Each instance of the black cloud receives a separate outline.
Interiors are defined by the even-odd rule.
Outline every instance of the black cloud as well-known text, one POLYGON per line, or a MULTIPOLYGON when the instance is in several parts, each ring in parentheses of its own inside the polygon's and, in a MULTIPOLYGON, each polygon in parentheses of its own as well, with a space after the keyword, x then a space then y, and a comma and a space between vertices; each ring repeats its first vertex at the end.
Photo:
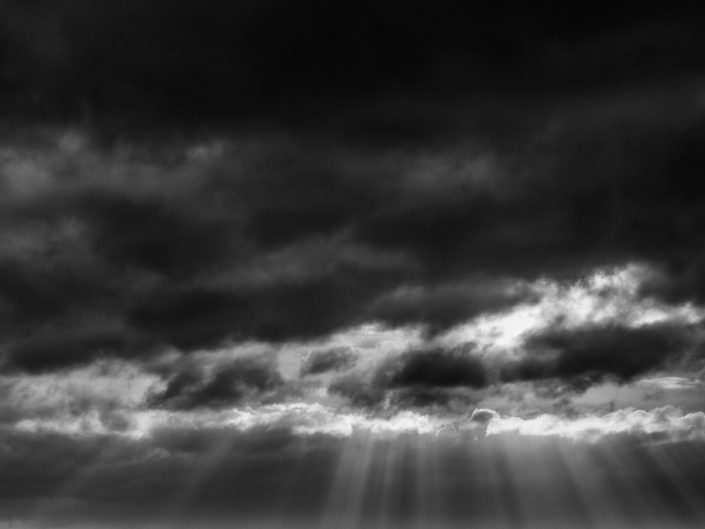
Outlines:
MULTIPOLYGON (((85 0, 3 2, 0 32, 4 66, 0 80, 5 114, 56 119, 87 119, 114 130, 178 126, 235 126, 243 122, 296 123, 298 128, 323 121, 332 113, 351 115, 359 104, 389 93, 417 100, 417 107, 444 95, 471 94, 474 99, 529 97, 568 90, 578 93, 623 83, 646 83, 674 73, 695 73, 703 61, 699 28, 690 13, 667 8, 596 9, 577 17, 570 11, 538 6, 519 14, 494 4, 466 7, 454 3, 408 2, 309 2, 305 4, 284 1, 232 3, 220 0, 201 1, 109 2, 100 6, 85 0), (279 95, 287 94, 286 106, 279 95)), ((401 137, 412 138, 414 129, 429 129, 428 120, 407 112, 407 125, 401 128, 378 114, 352 127, 359 134, 376 134, 378 140, 401 129, 401 137)))
POLYGON ((500 377, 507 381, 526 380, 561 379, 579 387, 608 378, 613 378, 623 382, 628 381, 637 376, 671 364, 675 366, 681 361, 692 339, 688 330, 677 326, 653 324, 645 327, 631 328, 616 326, 605 326, 574 330, 552 330, 532 337, 527 344, 526 358, 504 367, 500 377))
POLYGON ((256 338, 279 341, 317 337, 374 319, 390 324, 422 323, 437 331, 486 311, 499 310, 526 299, 532 293, 511 287, 513 281, 543 276, 576 277, 602 265, 644 261, 658 267, 663 275, 645 293, 674 301, 699 300, 699 227, 702 191, 691 177, 699 167, 694 145, 702 130, 699 117, 641 115, 626 111, 596 124, 579 115, 567 118, 563 133, 544 145, 531 143, 501 162, 499 146, 467 152, 454 145, 416 156, 395 149, 378 154, 350 147, 336 149, 304 142, 258 140, 255 148, 231 148, 211 161, 191 162, 181 157, 172 167, 154 154, 145 161, 88 146, 88 165, 46 139, 37 146, 22 145, 17 154, 5 166, 9 189, 3 198, 3 237, 9 241, 0 257, 0 288, 6 335, 14 342, 59 325, 72 327, 94 317, 126 332, 122 342, 189 349, 214 345, 227 338, 256 338), (14 174, 21 169, 42 175, 31 192, 14 189, 14 174), (664 129, 664 123, 679 129, 676 134, 664 129))
POLYGON ((352 405, 362 407, 378 407, 389 397, 389 404, 395 407, 424 407, 434 405, 445 406, 455 399, 468 403, 472 400, 471 396, 462 393, 485 388, 490 382, 487 370, 482 361, 472 355, 472 352, 465 349, 451 349, 436 348, 415 350, 384 360, 371 372, 365 373, 355 372, 341 376, 331 382, 327 391, 346 398, 352 405))
POLYGON ((156 198, 134 198, 111 195, 106 193, 96 194, 88 193, 82 197, 76 211, 85 210, 84 218, 88 219, 92 228, 92 243, 96 253, 104 259, 168 275, 186 274, 218 262, 228 254, 228 232, 234 228, 227 225, 228 218, 213 218, 201 212, 189 210, 188 205, 180 207, 156 198))
POLYGON ((20 368, 22 351, 30 351, 36 371, 45 356, 53 367, 90 360, 93 353, 140 356, 172 346, 188 351, 235 339, 287 340, 316 338, 372 320, 392 325, 421 324, 436 332, 472 317, 526 300, 529 293, 505 285, 539 277, 576 278, 600 266, 643 261, 662 272, 643 294, 675 302, 703 300, 702 210, 703 117, 698 78, 700 32, 686 12, 648 9, 595 13, 567 20, 539 9, 522 17, 487 5, 469 16, 456 8, 425 5, 347 3, 338 10, 317 1, 302 7, 278 1, 234 6, 226 2, 94 3, 67 1, 3 2, 0 29, 3 65, 0 81, 7 126, 3 134, 0 278, 3 354, 20 368), (59 136, 67 125, 86 141, 75 143, 59 136), (99 331, 68 331, 86 326, 99 331))
MULTIPOLYGON (((470 437, 495 424, 493 411, 472 408, 500 401, 499 411, 547 408, 565 415, 584 406, 570 393, 609 379, 625 384, 645 374, 702 369, 702 324, 676 321, 632 327, 606 323, 566 330, 561 324, 529 337, 514 357, 469 345, 447 350, 442 332, 472 318, 533 302, 547 283, 558 290, 605 267, 643 264, 640 301, 662 304, 705 304, 705 149, 705 38, 698 8, 653 5, 558 7, 534 4, 523 12, 503 2, 469 4, 407 0, 242 0, 0 0, 0 390, 8 397, 0 410, 0 522, 47 526, 186 526, 281 525, 458 526, 472 522, 511 526, 702 525, 702 449, 685 441, 645 446, 659 435, 609 435, 596 444, 524 436, 521 443, 470 437), (404 409, 415 409, 404 420, 466 417, 471 428, 442 435, 352 435, 346 440, 306 429, 329 416, 320 403, 334 403, 345 415, 341 431, 358 420, 383 420, 404 409), (294 431, 287 420, 241 432, 232 423, 250 413, 277 413, 289 407, 306 420, 294 431), (403 340, 387 348, 386 326, 427 344, 407 351, 403 340), (292 381, 295 353, 315 348, 292 381), (333 334, 335 342, 352 348, 321 350, 333 334), (242 344, 265 353, 240 358, 242 344), (654 499, 647 513, 640 497, 654 499)), ((700 436, 703 415, 693 413, 682 436, 700 436)), ((671 416, 665 411, 647 415, 660 423, 671 416)))
POLYGON ((50 371, 83 364, 102 356, 111 356, 134 357, 149 350, 149 344, 140 340, 138 336, 119 328, 92 328, 89 324, 80 328, 68 329, 48 329, 41 333, 15 341, 9 346, 7 356, 7 367, 11 369, 32 372, 50 371))
POLYGON ((481 388, 487 384, 487 377, 482 362, 467 351, 439 349, 435 350, 424 350, 408 353, 398 358, 395 366, 384 366, 385 371, 389 369, 391 374, 387 382, 388 387, 393 388, 414 386, 447 388, 462 387, 481 388))
POLYGON ((481 313, 497 311, 520 302, 529 300, 531 296, 527 289, 513 288, 509 285, 486 278, 479 278, 472 282, 443 284, 437 286, 421 287, 402 286, 394 291, 386 293, 373 303, 371 309, 372 316, 393 325, 402 325, 412 323, 430 323, 432 328, 445 329, 460 322, 468 320, 481 313))

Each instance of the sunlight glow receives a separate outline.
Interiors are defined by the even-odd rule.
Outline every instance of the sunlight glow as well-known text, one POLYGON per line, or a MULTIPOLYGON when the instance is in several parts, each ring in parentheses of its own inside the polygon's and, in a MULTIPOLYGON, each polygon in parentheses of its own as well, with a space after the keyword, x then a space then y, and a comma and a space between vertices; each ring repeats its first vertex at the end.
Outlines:
POLYGON ((518 355, 527 335, 553 328, 572 329, 604 324, 617 324, 632 328, 653 324, 670 322, 684 324, 695 324, 705 319, 705 310, 689 303, 673 306, 654 299, 641 297, 639 291, 642 284, 653 272, 646 266, 634 264, 621 268, 600 270, 585 278, 568 285, 545 279, 533 282, 529 287, 537 296, 537 301, 520 304, 498 313, 482 315, 473 320, 452 329, 439 339, 440 343, 450 347, 470 342, 475 343, 479 350, 491 355, 518 355))

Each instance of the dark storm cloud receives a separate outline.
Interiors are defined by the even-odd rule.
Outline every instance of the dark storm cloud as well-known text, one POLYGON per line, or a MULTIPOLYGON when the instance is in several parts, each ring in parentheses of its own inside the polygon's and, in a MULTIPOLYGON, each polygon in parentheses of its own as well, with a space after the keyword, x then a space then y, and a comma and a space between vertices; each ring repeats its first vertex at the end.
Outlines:
POLYGON ((439 387, 443 388, 458 387, 466 387, 479 388, 487 385, 487 377, 481 361, 474 357, 467 351, 439 349, 435 350, 424 350, 408 353, 398 358, 395 367, 385 366, 385 370, 390 368, 391 372, 387 384, 390 388, 414 386, 439 387))
POLYGON ((182 159, 174 170, 151 155, 145 163, 135 156, 105 153, 90 147, 78 153, 67 152, 59 139, 41 141, 39 147, 11 144, 4 154, 3 245, 0 255, 0 291, 4 330, 18 350, 44 348, 59 368, 63 351, 68 353, 66 364, 89 354, 89 346, 115 353, 150 343, 190 348, 216 344, 228 337, 255 337, 278 340, 322 335, 361 319, 366 305, 388 287, 412 274, 414 266, 402 256, 366 251, 342 237, 320 238, 343 228, 353 217, 349 207, 371 208, 377 189, 368 179, 352 184, 338 160, 313 155, 311 163, 291 162, 292 145, 267 145, 191 165, 182 159), (75 331, 76 347, 66 341, 66 327, 97 326, 123 329, 124 336, 113 336, 105 341, 80 338, 93 331, 75 331), (330 217, 306 220, 314 209, 337 208, 336 195, 350 206, 330 217), (292 171, 307 179, 303 187, 288 178, 292 171), (286 201, 271 192, 276 189, 290 197, 286 201))
POLYGON ((232 406, 246 399, 256 398, 268 391, 275 390, 283 384, 282 378, 273 363, 257 358, 240 358, 226 364, 216 365, 210 371, 195 363, 188 363, 170 376, 164 389, 150 396, 149 405, 181 410, 201 408, 219 408, 232 406))
POLYGON ((230 146, 202 161, 182 159, 174 166, 161 162, 157 153, 146 160, 89 146, 77 155, 49 141, 33 148, 12 146, 3 167, 7 192, 3 197, 3 250, 0 256, 0 288, 6 333, 12 343, 25 341, 28 332, 50 335, 52 326, 74 327, 97 319, 94 325, 122 329, 126 334, 96 348, 119 352, 119 344, 188 348, 215 346, 227 338, 277 340, 314 338, 374 319, 391 324, 422 323, 437 331, 480 314, 532 299, 518 280, 553 275, 576 277, 600 265, 642 261, 661 267, 660 283, 647 293, 676 301, 698 299, 697 280, 698 246, 702 191, 692 178, 698 168, 697 139, 702 132, 701 118, 621 110, 596 123, 578 112, 542 143, 532 143, 503 160, 500 149, 430 149, 417 155, 397 150, 374 154, 364 150, 261 138, 251 147, 230 146))
MULTIPOLYGON (((705 253, 701 252, 695 240, 675 251, 673 256, 664 263, 661 273, 650 278, 643 288, 643 295, 652 296, 665 299, 672 302, 693 301, 700 303, 705 299, 705 253)), ((691 222, 695 223, 697 219, 693 219, 691 222)))
POLYGON ((339 395, 349 400, 352 405, 362 407, 377 407, 389 396, 391 405, 404 408, 411 407, 424 407, 432 405, 445 406, 456 397, 467 402, 473 400, 462 394, 462 390, 472 391, 486 387, 490 383, 487 371, 481 360, 473 356, 469 350, 436 348, 415 350, 384 360, 370 373, 350 373, 333 380, 328 389, 332 394, 339 395))
POLYGON ((342 328, 375 320, 391 324, 422 323, 438 330, 485 310, 495 310, 522 300, 529 294, 513 286, 513 282, 481 276, 461 279, 426 276, 426 263, 404 249, 370 247, 356 235, 361 220, 383 213, 391 199, 415 203, 432 193, 440 208, 452 190, 408 175, 416 170, 417 156, 391 156, 317 147, 290 141, 254 141, 254 147, 231 145, 201 161, 182 158, 174 166, 160 160, 158 152, 142 160, 138 154, 116 150, 105 152, 91 145, 65 146, 85 139, 60 136, 43 138, 36 147, 10 142, 3 163, 5 217, 7 221, 0 234, 7 243, 0 257, 0 288, 8 335, 21 351, 30 331, 32 344, 40 344, 51 364, 59 368, 64 350, 67 364, 90 359, 90 354, 141 354, 171 346, 187 349, 219 345, 225 338, 279 340, 317 338, 342 328), (80 338, 94 331, 75 331, 75 348, 66 339, 68 326, 118 329, 103 341, 80 338))
POLYGON ((505 381, 558 379, 582 389, 609 377, 625 383, 637 376, 669 365, 678 365, 692 341, 689 330, 676 326, 655 324, 643 327, 631 328, 616 326, 604 326, 572 330, 551 330, 531 337, 527 344, 527 357, 503 368, 500 377, 505 381))
MULTIPOLYGON (((471 93, 478 99, 497 97, 522 98, 550 95, 566 90, 581 92, 622 84, 662 80, 665 76, 695 72, 704 60, 696 18, 674 8, 593 9, 576 18, 571 10, 535 6, 521 14, 497 4, 467 5, 424 2, 290 2, 285 1, 239 2, 182 0, 142 2, 132 0, 97 4, 86 0, 36 1, 3 1, 0 31, 3 67, 0 82, 6 115, 60 119, 86 119, 113 130, 153 127, 238 125, 242 120, 323 125, 327 117, 385 94, 415 98, 419 107, 440 97, 471 93)), ((374 111, 372 116, 352 126, 359 136, 424 138, 430 129, 436 135, 440 117, 404 112, 407 122, 401 128, 397 120, 374 111)))
POLYGON ((129 357, 148 350, 148 344, 140 342, 139 338, 128 330, 117 328, 92 328, 88 324, 75 329, 50 329, 16 341, 9 346, 6 358, 6 368, 30 372, 39 372, 65 368, 86 363, 100 356, 124 356, 129 357))
POLYGON ((683 271, 686 281, 680 299, 698 295, 687 288, 698 276, 699 238, 696 227, 702 220, 703 189, 695 175, 703 166, 697 146, 703 133, 702 107, 695 105, 691 116, 683 108, 665 116, 647 106, 668 107, 670 102, 659 98, 633 106, 622 101, 592 103, 554 116, 555 130, 543 129, 544 137, 532 136, 518 149, 506 151, 506 158, 492 175, 493 189, 469 182, 454 188, 456 193, 437 199, 399 202, 363 220, 356 236, 374 246, 410 252, 424 262, 428 274, 452 275, 472 267, 475 271, 525 275, 562 272, 570 274, 596 265, 642 259, 683 271))
POLYGON ((76 211, 85 210, 83 214, 92 227, 92 243, 97 254, 107 260, 167 275, 185 274, 210 266, 227 257, 228 235, 235 228, 227 223, 232 219, 211 216, 204 212, 190 211, 188 206, 169 204, 166 200, 150 197, 132 198, 104 193, 98 194, 87 194, 81 197, 76 211))
POLYGON ((581 408, 573 392, 606 381, 628 382, 673 366, 685 371, 702 360, 701 323, 685 324, 665 303, 705 302, 705 179, 705 39, 698 10, 651 6, 532 7, 525 13, 498 1, 464 7, 426 1, 24 0, 0 0, 0 394, 0 518, 19 520, 30 511, 48 525, 82 526, 99 519, 124 527, 137 519, 165 527, 204 526, 222 516, 226 527, 287 519, 289 526, 391 525, 431 527, 438 512, 452 525, 499 520, 509 526, 550 526, 546 513, 556 513, 557 526, 620 525, 621 518, 667 527, 699 517, 704 479, 702 452, 681 441, 647 448, 643 442, 702 438, 703 415, 668 408, 565 417, 581 408), (642 299, 616 299, 618 323, 641 308, 621 310, 621 301, 663 307, 668 323, 635 327, 588 323, 565 331, 562 319, 543 333, 529 328, 524 347, 435 347, 441 332, 469 319, 529 303, 555 286, 558 297, 601 268, 643 263, 642 299), (527 410, 538 400, 549 398, 555 415, 504 416, 504 409, 527 410), (355 352, 330 348, 310 355, 295 378, 299 352, 346 342, 355 333, 355 352), (396 328, 389 343, 354 327, 374 322, 396 328), (472 428, 435 435, 446 417, 472 428), (492 427, 506 438, 459 442, 492 427), (500 413, 470 409, 497 403, 500 413), (337 520, 320 519, 338 504, 337 520), (555 438, 539 440, 548 423, 555 438), (251 345, 261 355, 237 356, 251 345), (641 497, 655 500, 645 514, 641 497))
POLYGON ((366 278, 361 278, 359 283, 341 273, 338 277, 334 276, 294 283, 277 283, 259 288, 246 288, 230 292, 211 288, 158 290, 150 293, 143 301, 136 298, 136 304, 127 316, 130 324, 135 328, 159 337, 163 342, 187 349, 203 346, 215 346, 226 338, 253 338, 278 341, 315 338, 352 324, 361 323, 362 308, 370 293, 364 291, 366 278))
POLYGON ((422 408, 437 406, 447 409, 454 404, 466 407, 473 401, 472 391, 485 388, 489 383, 487 371, 481 360, 472 356, 468 350, 455 350, 435 349, 414 351, 398 358, 393 362, 382 367, 378 376, 383 377, 386 388, 391 391, 390 405, 404 409, 411 407, 422 408))
POLYGON ((701 300, 703 191, 697 176, 702 170, 703 106, 697 69, 700 35, 687 13, 643 9, 590 14, 564 21, 539 9, 525 16, 487 6, 466 16, 455 9, 414 3, 289 4, 281 2, 107 2, 67 1, 2 2, 0 87, 6 115, 24 118, 24 127, 8 127, 3 136, 0 271, 0 309, 4 356, 14 367, 36 371, 90 361, 93 355, 141 356, 173 347, 186 351, 220 345, 224 340, 304 341, 374 320, 391 325, 421 324, 434 333, 473 317, 531 299, 531 293, 511 285, 539 277, 578 277, 598 266, 644 260, 662 273, 643 293, 675 301, 701 300), (75 125, 78 139, 53 133, 56 123, 75 125))

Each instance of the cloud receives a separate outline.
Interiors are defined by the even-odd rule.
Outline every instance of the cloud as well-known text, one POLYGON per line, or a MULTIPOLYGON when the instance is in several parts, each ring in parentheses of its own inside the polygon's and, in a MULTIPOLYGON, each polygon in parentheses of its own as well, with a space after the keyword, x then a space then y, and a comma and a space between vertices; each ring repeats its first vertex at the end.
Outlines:
POLYGON ((162 407, 173 409, 218 408, 232 406, 246 400, 255 399, 282 386, 283 381, 275 366, 265 360, 255 357, 243 357, 226 364, 218 364, 207 370, 201 366, 188 363, 174 372, 166 382, 166 386, 152 394, 149 399, 149 404, 154 407, 162 407))
POLYGON ((371 382, 363 376, 356 374, 348 374, 337 378, 331 382, 327 389, 329 393, 342 396, 350 402, 353 406, 370 408, 378 406, 382 404, 386 396, 385 389, 376 382, 371 382))
MULTIPOLYGON (((370 406, 440 406, 501 381, 550 380, 581 386, 612 377, 625 381, 682 360, 703 319, 700 291, 700 224, 703 114, 700 84, 679 52, 700 39, 689 17, 675 15, 656 30, 657 13, 613 15, 610 31, 591 18, 577 40, 552 30, 545 36, 517 31, 525 22, 501 12, 471 19, 499 22, 513 44, 501 58, 486 44, 496 33, 441 10, 350 5, 344 18, 322 5, 320 11, 272 3, 234 7, 212 0, 204 7, 180 0, 158 10, 134 3, 97 9, 84 2, 3 2, 0 42, 7 44, 0 81, 4 104, 0 114, 26 118, 0 140, 0 360, 4 367, 31 374, 70 370, 106 356, 142 364, 166 352, 189 354, 254 342, 279 353, 287 376, 301 366, 301 351, 351 346, 360 359, 351 372, 330 382, 330 394, 370 406), (395 342, 346 343, 345 334, 373 326, 404 336, 395 342), (361 25, 369 29, 364 49, 349 44, 361 25), (657 80, 663 64, 671 64, 683 77, 657 80), (190 22, 193 18, 210 27, 208 46, 190 22), (430 10, 436 18, 427 31, 406 31, 426 22, 430 10), (621 52, 595 62, 595 50, 617 49, 621 52), (669 51, 658 45, 665 33, 676 44, 669 51), (472 348, 472 359, 452 352, 459 347, 472 348), (272 102, 287 93, 288 111, 272 102), (536 91, 524 85, 529 70, 536 91)), ((193 374, 174 368, 171 407, 219 401, 209 396, 210 368, 194 364, 193 374)), ((211 389, 224 402, 239 401, 230 373, 211 389)), ((348 364, 316 352, 301 373, 348 364)))
POLYGON ((140 437, 141 433, 135 427, 130 414, 115 410, 104 409, 106 410, 91 409, 79 415, 48 418, 26 418, 17 422, 13 427, 19 432, 34 434, 57 434, 82 438, 96 436, 113 436, 140 437))
POLYGON ((481 362, 467 351, 448 351, 439 349, 437 350, 424 350, 410 352, 394 360, 394 365, 387 365, 382 368, 389 373, 386 382, 388 388, 416 386, 437 387, 443 388, 462 387, 481 388, 487 384, 487 379, 485 371, 481 362))
POLYGON ((685 390, 699 388, 702 384, 702 380, 687 377, 677 376, 661 376, 659 377, 643 378, 639 380, 639 384, 664 390, 685 390))
MULTIPOLYGON (((523 334, 562 320, 565 327, 612 321, 631 326, 667 320, 693 323, 702 318, 697 304, 649 293, 645 286, 661 275, 668 249, 633 244, 628 214, 644 219, 654 200, 638 193, 620 199, 625 211, 599 212, 610 204, 569 204, 585 194, 557 177, 576 150, 596 134, 584 116, 570 116, 565 127, 574 144, 551 133, 546 159, 551 171, 537 171, 541 164, 520 148, 512 157, 501 157, 503 146, 475 143, 426 148, 415 153, 397 149, 378 151, 260 134, 222 139, 202 157, 188 155, 202 143, 132 144, 104 148, 91 138, 68 142, 69 133, 47 130, 31 141, 18 137, 4 141, 1 175, 8 192, 3 197, 0 263, 0 293, 5 335, 14 364, 23 350, 32 350, 33 369, 54 368, 89 360, 101 350, 116 356, 147 356, 171 348, 187 350, 217 347, 228 341, 258 340, 282 343, 321 339, 344 330, 375 322, 390 326, 416 325, 441 337, 452 347, 472 340, 484 351, 522 345, 523 334), (593 223, 614 222, 614 236, 602 242, 584 241, 586 233, 609 233, 593 223), (38 174, 29 188, 18 187, 17 167, 25 164, 38 174), (527 156, 525 169, 514 172, 527 156), (533 184, 552 192, 539 193, 533 184)), ((666 185, 662 171, 676 147, 667 143, 648 174, 654 190, 673 193, 674 207, 688 218, 698 209, 685 203, 698 195, 659 189, 666 185)), ((631 140, 615 138, 617 166, 632 165, 631 140)), ((584 180, 590 195, 601 202, 607 176, 584 180)), ((635 188, 638 169, 619 176, 626 193, 635 188)), ((652 116, 638 134, 655 135, 663 118, 652 116)), ((683 251, 693 242, 683 234, 683 251)), ((677 244, 669 235, 663 244, 677 244)))
POLYGON ((489 383, 484 364, 468 350, 448 350, 441 348, 413 348, 400 354, 393 354, 380 358, 365 370, 357 370, 334 379, 327 388, 330 394, 343 396, 352 406, 375 409, 399 409, 420 408, 437 405, 445 408, 452 401, 458 400, 466 402, 472 401, 472 392, 486 387, 489 383))
MULTIPOLYGON (((110 134, 127 131, 137 134, 194 127, 231 127, 264 120, 280 127, 293 123, 298 130, 315 127, 323 136, 326 118, 332 115, 347 125, 347 137, 380 143, 402 139, 406 142, 468 132, 467 124, 427 108, 437 103, 438 93, 486 108, 486 100, 543 99, 558 91, 579 95, 606 86, 657 84, 659 77, 675 71, 684 76, 694 75, 703 61, 702 54, 694 52, 702 40, 691 14, 670 9, 612 10, 610 27, 604 26, 604 12, 574 22, 566 12, 538 8, 522 18, 494 5, 477 6, 470 12, 456 4, 437 11, 427 2, 403 6, 399 3, 347 2, 337 10, 318 0, 310 6, 295 6, 279 1, 238 5, 216 0, 201 4, 187 0, 152 6, 129 2, 99 8, 88 2, 3 2, 0 32, 7 66, 0 80, 6 99, 1 111, 10 117, 77 121, 90 119, 110 134), (393 97, 393 104, 379 105, 382 95, 398 92, 401 85, 407 97, 393 97), (196 18, 209 28, 208 39, 191 23, 196 18), (288 106, 279 105, 279 94, 287 93, 288 106), (367 37, 362 44, 357 37, 361 30, 367 37), (395 117, 399 113, 406 118, 401 125, 395 117), (117 49, 113 42, 126 43, 117 49)), ((474 122, 486 122, 487 134, 511 127, 477 109, 474 122)))
MULTIPOLYGON (((578 440, 701 441, 703 415, 670 408, 598 412, 608 388, 639 404, 642 386, 663 389, 663 399, 693 407, 690 385, 679 375, 702 370, 705 264, 702 242, 705 109, 703 95, 704 40, 696 11, 649 6, 589 10, 577 18, 568 10, 537 7, 527 15, 490 2, 469 9, 418 2, 225 2, 220 0, 100 3, 78 0, 0 0, 0 464, 5 478, 0 497, 30 502, 58 491, 62 505, 110 505, 119 520, 133 501, 143 510, 178 497, 211 513, 273 509, 274 490, 295 489, 286 499, 314 513, 350 459, 361 482, 379 485, 345 506, 386 503, 407 514, 448 501, 443 513, 481 512, 490 495, 503 498, 500 512, 511 513, 511 484, 527 481, 502 479, 503 438, 551 436, 549 447, 578 440), (418 461, 420 471, 400 474, 412 493, 390 494, 389 465, 403 466, 418 461), (475 480, 480 459, 500 469, 490 488, 475 480), (449 466, 428 456, 451 448, 466 454, 449 466), (194 476, 193 498, 174 496, 174 488, 194 476), (435 449, 409 459, 415 444, 435 449), (377 470, 363 480, 365 459, 377 470), (450 479, 429 479, 440 468, 450 479), (298 466, 313 477, 301 481, 298 466)), ((599 478, 572 489, 559 480, 570 507, 591 497, 591 484, 614 488, 599 478)), ((544 449, 529 469, 547 477, 544 449)), ((556 475, 573 474, 576 459, 564 458, 556 475)))
POLYGON ((149 354, 173 345, 186 349, 218 345, 229 337, 257 338, 280 341, 296 338, 314 338, 366 321, 366 307, 386 289, 414 273, 414 265, 399 253, 371 251, 340 233, 354 216, 375 205, 377 188, 368 178, 353 184, 344 161, 312 153, 310 164, 291 159, 289 142, 263 143, 249 147, 229 146, 213 154, 214 159, 189 160, 176 148, 176 169, 153 154, 116 149, 105 152, 88 141, 77 153, 65 147, 64 135, 47 133, 36 146, 22 143, 5 148, 1 175, 9 188, 3 199, 4 228, 0 237, 5 243, 0 254, 0 308, 7 326, 1 329, 19 352, 10 354, 18 367, 23 366, 22 351, 32 349, 33 369, 56 367, 89 359, 101 350, 120 356, 149 354), (299 226, 287 211, 306 220, 312 209, 339 208, 338 198, 350 206, 338 221, 324 216, 316 226, 299 226), (34 182, 31 192, 16 189, 14 174, 18 163, 27 163, 46 176, 34 182), (270 191, 275 186, 301 197, 289 206, 278 201, 270 191), (317 163, 322 166, 304 187, 288 179, 297 171, 304 178, 317 163), (321 239, 322 230, 331 237, 321 239))
POLYGON ((300 372, 302 376, 319 374, 334 371, 345 371, 355 366, 358 358, 356 354, 352 351, 347 349, 335 348, 312 352, 303 363, 300 372))
POLYGON ((675 363, 682 359, 689 342, 688 329, 666 325, 650 325, 633 329, 622 327, 608 326, 592 328, 588 327, 572 331, 556 330, 535 335, 528 339, 526 356, 518 361, 503 368, 500 377, 507 381, 556 378, 581 384, 581 378, 593 383, 610 376, 622 381, 628 381, 639 375, 665 366, 668 362, 675 363))
POLYGON ((403 325, 417 323, 427 323, 434 329, 446 329, 458 323, 465 322, 482 313, 495 312, 526 300, 532 293, 520 282, 513 284, 507 281, 498 281, 486 278, 474 281, 443 284, 426 288, 406 285, 383 295, 372 304, 370 317, 392 325, 403 325))
POLYGON ((82 328, 70 329, 57 329, 47 330, 40 335, 18 340, 11 344, 6 359, 8 368, 32 373, 62 369, 87 363, 101 356, 113 356, 124 357, 137 356, 140 352, 148 350, 148 345, 140 342, 139 337, 122 328, 102 328, 98 326, 91 328, 90 322, 86 322, 82 328))
POLYGON ((98 257, 128 266, 159 273, 169 276, 189 274, 202 268, 214 265, 227 256, 228 246, 228 234, 232 229, 231 219, 189 211, 188 205, 170 203, 167 199, 160 197, 131 197, 103 192, 88 192, 77 198, 76 213, 81 212, 82 217, 90 228, 91 246, 98 257))
POLYGON ((369 434, 385 436, 401 436, 411 434, 449 437, 472 443, 485 435, 489 437, 512 435, 563 438, 591 443, 618 437, 659 442, 701 441, 705 439, 705 414, 699 411, 687 413, 674 406, 668 405, 647 410, 630 407, 608 412, 559 412, 524 415, 498 412, 488 408, 477 408, 460 416, 408 410, 388 410, 378 413, 313 402, 297 401, 265 404, 252 402, 240 405, 167 409, 100 410, 95 407, 83 413, 61 417, 54 415, 40 415, 16 421, 9 430, 34 434, 49 433, 87 438, 115 435, 120 438, 158 442, 174 434, 190 432, 225 435, 229 432, 281 432, 303 437, 316 436, 347 437, 369 434))

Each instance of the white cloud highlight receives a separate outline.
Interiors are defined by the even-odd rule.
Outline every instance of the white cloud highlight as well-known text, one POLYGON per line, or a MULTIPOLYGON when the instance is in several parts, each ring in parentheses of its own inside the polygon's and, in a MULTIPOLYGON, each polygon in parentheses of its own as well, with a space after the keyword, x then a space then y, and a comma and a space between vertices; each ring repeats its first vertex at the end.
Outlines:
POLYGON ((473 341, 485 353, 498 355, 507 354, 514 355, 519 354, 527 336, 555 327, 570 330, 610 324, 633 328, 662 323, 669 323, 685 325, 699 323, 705 319, 705 310, 690 303, 670 305, 656 299, 640 297, 639 292, 641 286, 654 272, 645 265, 633 264, 626 267, 600 270, 585 278, 569 284, 543 279, 534 282, 527 287, 537 295, 537 301, 522 303, 501 312, 482 315, 449 331, 438 339, 442 345, 450 347, 473 341))
POLYGON ((74 436, 106 435, 111 434, 134 439, 147 439, 153 432, 165 429, 189 431, 206 430, 230 430, 243 433, 265 430, 284 430, 298 436, 322 435, 343 438, 359 435, 386 437, 411 434, 426 435, 461 436, 469 441, 474 438, 513 435, 537 437, 555 437, 584 442, 597 442, 606 437, 625 435, 661 442, 687 441, 705 441, 705 412, 685 413, 676 407, 667 406, 650 410, 627 408, 601 415, 593 414, 571 417, 552 414, 544 414, 533 417, 504 416, 491 409, 478 409, 461 418, 441 416, 405 411, 386 417, 363 414, 312 403, 297 402, 256 406, 207 413, 171 412, 163 410, 137 411, 120 418, 122 422, 118 428, 96 410, 79 417, 21 420, 14 426, 17 430, 28 432, 51 432, 74 436))
POLYGON ((621 409, 601 416, 595 415, 587 415, 576 418, 567 418, 549 414, 544 414, 533 418, 505 417, 492 418, 487 427, 487 435, 516 434, 527 436, 554 436, 583 441, 596 441, 606 436, 622 434, 662 438, 669 441, 698 440, 705 441, 705 413, 697 412, 684 414, 681 410, 672 406, 665 406, 648 411, 631 408, 621 409))

